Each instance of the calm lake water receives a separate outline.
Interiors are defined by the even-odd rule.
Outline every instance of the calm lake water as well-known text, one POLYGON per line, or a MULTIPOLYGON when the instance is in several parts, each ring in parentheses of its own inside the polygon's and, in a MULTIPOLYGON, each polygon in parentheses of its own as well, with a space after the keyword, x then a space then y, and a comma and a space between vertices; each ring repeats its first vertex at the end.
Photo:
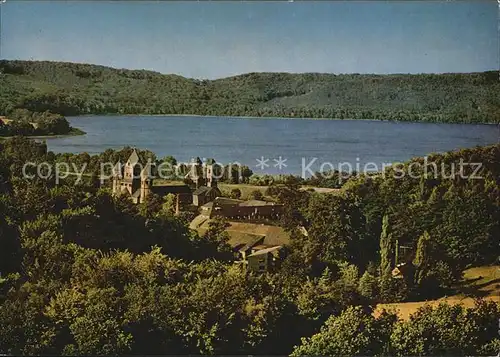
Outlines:
POLYGON ((355 170, 357 164, 361 169, 368 162, 379 167, 384 163, 403 161, 415 156, 422 156, 434 152, 441 152, 479 145, 496 144, 499 140, 499 127, 494 125, 474 125, 386 122, 362 120, 334 120, 239 118, 137 116, 90 116, 68 118, 71 124, 87 132, 84 136, 47 139, 48 149, 57 152, 87 152, 91 154, 99 153, 109 148, 118 149, 128 145, 153 151, 160 157, 172 155, 179 161, 188 161, 191 157, 210 158, 225 164, 236 161, 249 166, 256 173, 288 173, 301 174, 304 166, 316 172, 324 162, 323 169, 337 168, 340 162, 349 162, 355 170), (260 158, 269 159, 263 170, 256 166, 260 158), (286 167, 275 167, 280 156, 286 167))

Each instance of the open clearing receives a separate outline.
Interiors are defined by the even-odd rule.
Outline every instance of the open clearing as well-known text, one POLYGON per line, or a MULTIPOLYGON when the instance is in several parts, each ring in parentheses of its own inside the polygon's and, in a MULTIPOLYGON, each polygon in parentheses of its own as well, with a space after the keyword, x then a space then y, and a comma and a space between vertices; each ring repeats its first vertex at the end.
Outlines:
POLYGON ((461 293, 451 296, 445 297, 435 300, 424 301, 386 304, 379 304, 376 308, 374 312, 376 316, 383 309, 395 311, 401 319, 407 320, 412 313, 416 312, 421 307, 427 304, 435 306, 440 303, 457 304, 461 304, 465 307, 473 307, 475 298, 481 297, 487 300, 495 301, 500 303, 500 265, 488 266, 472 268, 465 271, 463 284, 460 288, 461 293))
MULTIPOLYGON (((249 198, 250 193, 254 191, 260 191, 264 196, 269 186, 261 186, 246 184, 233 184, 219 183, 218 185, 220 189, 229 192, 233 189, 238 188, 242 194, 241 199, 245 200, 249 198)), ((309 190, 311 189, 318 193, 329 193, 340 192, 341 189, 327 188, 316 187, 303 185, 300 190, 309 190)))
POLYGON ((230 194, 231 190, 238 188, 241 192, 241 199, 245 200, 249 199, 249 195, 254 191, 260 191, 264 196, 268 187, 269 186, 259 186, 247 184, 236 184, 218 183, 218 187, 219 187, 221 191, 228 191, 226 192, 230 194))

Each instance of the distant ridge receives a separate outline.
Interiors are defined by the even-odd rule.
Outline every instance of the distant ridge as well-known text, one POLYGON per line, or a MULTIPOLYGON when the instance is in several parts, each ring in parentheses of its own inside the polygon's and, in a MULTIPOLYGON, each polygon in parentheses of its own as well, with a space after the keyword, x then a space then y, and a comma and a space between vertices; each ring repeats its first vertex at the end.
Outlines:
POLYGON ((199 80, 145 70, 116 69, 104 66, 63 62, 0 60, 0 115, 4 115, 16 108, 24 108, 34 111, 50 111, 64 115, 103 114, 191 114, 196 115, 293 117, 355 119, 373 119, 459 123, 500 123, 500 85, 497 72, 426 74, 401 74, 379 75, 372 74, 278 73, 251 73, 213 80, 199 80))

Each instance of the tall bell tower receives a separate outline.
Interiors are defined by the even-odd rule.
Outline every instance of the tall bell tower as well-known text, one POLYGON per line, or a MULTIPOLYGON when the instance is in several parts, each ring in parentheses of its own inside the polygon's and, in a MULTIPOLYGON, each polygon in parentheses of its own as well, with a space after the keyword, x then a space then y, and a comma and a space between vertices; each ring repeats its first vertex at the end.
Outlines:
POLYGON ((140 197, 139 202, 141 203, 145 202, 151 191, 153 184, 152 165, 148 162, 144 168, 141 172, 140 183, 140 197))
POLYGON ((127 161, 124 167, 124 172, 121 186, 125 186, 125 187, 131 196, 136 190, 140 188, 140 171, 139 158, 135 149, 134 149, 131 155, 127 161))
POLYGON ((209 159, 211 160, 208 160, 204 167, 205 171, 205 177, 206 185, 209 187, 217 187, 217 181, 215 177, 214 176, 214 166, 215 162, 213 159, 209 159))
POLYGON ((194 183, 196 188, 200 188, 199 187, 204 185, 205 181, 203 176, 203 168, 201 160, 198 158, 192 158, 189 167, 190 165, 188 176, 193 183, 194 183))

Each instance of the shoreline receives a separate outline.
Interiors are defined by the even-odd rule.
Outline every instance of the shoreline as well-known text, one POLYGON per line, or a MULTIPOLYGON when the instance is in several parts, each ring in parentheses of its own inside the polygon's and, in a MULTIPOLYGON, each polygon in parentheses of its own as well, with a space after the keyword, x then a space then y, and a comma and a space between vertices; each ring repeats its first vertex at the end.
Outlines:
MULTIPOLYGON (((44 139, 48 139, 59 138, 70 137, 86 135, 87 133, 83 131, 80 129, 75 128, 75 129, 79 130, 72 133, 71 132, 67 134, 44 135, 27 136, 23 135, 16 135, 18 136, 22 136, 31 139, 39 139, 37 140, 44 139)), ((7 140, 15 137, 17 136, 0 136, 0 141, 3 140, 7 140)))
POLYGON ((435 124, 458 125, 483 125, 498 126, 500 123, 482 122, 471 123, 455 122, 429 121, 408 121, 400 120, 378 119, 369 118, 363 119, 347 118, 343 119, 337 118, 314 118, 292 117, 279 117, 265 116, 261 117, 247 116, 230 116, 226 115, 222 116, 214 115, 184 114, 123 114, 109 113, 107 114, 87 114, 72 116, 66 116, 66 118, 79 118, 81 119, 85 117, 189 117, 198 118, 231 119, 270 120, 300 120, 323 121, 361 121, 384 122, 389 122, 399 124, 403 123, 412 124, 435 124))

